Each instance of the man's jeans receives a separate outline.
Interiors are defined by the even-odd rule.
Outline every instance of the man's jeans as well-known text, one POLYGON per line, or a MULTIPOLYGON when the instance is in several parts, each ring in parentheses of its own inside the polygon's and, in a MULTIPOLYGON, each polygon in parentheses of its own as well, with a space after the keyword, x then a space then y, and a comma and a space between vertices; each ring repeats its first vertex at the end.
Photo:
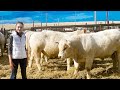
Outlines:
POLYGON ((24 59, 12 59, 12 60, 14 64, 15 65, 13 70, 12 71, 10 79, 16 79, 17 72, 19 63, 20 65, 21 71, 22 79, 27 79, 26 72, 27 62, 26 58, 24 59))

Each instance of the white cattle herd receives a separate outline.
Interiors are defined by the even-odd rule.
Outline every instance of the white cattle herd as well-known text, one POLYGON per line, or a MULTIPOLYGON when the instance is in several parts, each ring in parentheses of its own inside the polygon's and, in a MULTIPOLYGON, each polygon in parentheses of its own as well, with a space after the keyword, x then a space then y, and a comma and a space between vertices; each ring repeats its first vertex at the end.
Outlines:
MULTIPOLYGON (((120 29, 106 29, 108 30, 101 31, 94 33, 95 32, 87 33, 83 31, 85 30, 79 30, 71 32, 63 32, 48 30, 44 30, 40 32, 28 31, 25 32, 26 38, 26 47, 28 54, 29 63, 29 67, 33 66, 32 65, 32 60, 34 59, 38 68, 39 71, 41 71, 43 59, 45 59, 46 63, 48 60, 48 59, 59 58, 68 60, 67 61, 67 70, 71 69, 70 68, 70 60, 73 60, 75 69, 74 74, 77 74, 81 62, 85 62, 86 78, 89 79, 91 78, 91 74, 90 71, 92 67, 93 61, 94 63, 94 58, 104 58, 111 57, 113 61, 113 68, 118 69, 116 70, 120 71, 120 29)), ((0 34, 0 42, 1 52, 3 52, 3 48, 5 41, 4 36, 1 32, 0 34)))

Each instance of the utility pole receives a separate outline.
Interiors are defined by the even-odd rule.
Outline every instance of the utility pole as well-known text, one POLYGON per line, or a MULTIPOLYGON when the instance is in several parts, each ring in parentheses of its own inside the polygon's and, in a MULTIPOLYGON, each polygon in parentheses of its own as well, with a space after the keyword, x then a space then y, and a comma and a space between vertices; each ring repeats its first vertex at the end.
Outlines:
POLYGON ((58 27, 59 25, 59 17, 58 19, 58 27))
POLYGON ((3 27, 3 16, 1 16, 1 19, 2 23, 1 21, 2 25, 2 29, 3 27))
MULTIPOLYGON (((76 10, 75 12, 75 26, 76 24, 76 10)), ((74 27, 74 30, 76 30, 76 27, 74 27)))
POLYGON ((42 21, 41 23, 41 32, 42 30, 42 21))
POLYGON ((48 14, 47 16, 48 13, 46 11, 46 25, 47 27, 47 22, 48 14))
POLYGON ((42 21, 41 23, 41 28, 42 26, 42 21))
POLYGON ((34 19, 33 22, 32 31, 35 31, 34 26, 34 19))
POLYGON ((97 24, 96 15, 96 11, 94 11, 94 18, 95 24, 97 24))
POLYGON ((75 26, 76 24, 76 10, 75 12, 75 26))
MULTIPOLYGON (((96 26, 97 24, 96 13, 96 11, 94 11, 94 20, 96 26)), ((95 26, 94 29, 95 30, 98 28, 95 26)))
POLYGON ((34 27, 34 20, 33 22, 33 29, 34 27))
POLYGON ((108 27, 109 30, 109 22, 108 15, 108 11, 106 11, 106 20, 108 27))

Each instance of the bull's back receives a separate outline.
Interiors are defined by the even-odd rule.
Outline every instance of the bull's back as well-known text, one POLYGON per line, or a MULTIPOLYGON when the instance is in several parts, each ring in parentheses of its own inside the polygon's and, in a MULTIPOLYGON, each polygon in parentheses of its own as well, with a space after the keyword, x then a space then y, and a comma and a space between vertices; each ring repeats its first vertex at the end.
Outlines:
POLYGON ((113 31, 106 31, 99 33, 97 33, 93 35, 93 39, 95 40, 95 46, 94 44, 95 50, 95 56, 98 57, 102 57, 100 58, 105 57, 111 56, 114 52, 115 51, 116 51, 119 46, 120 48, 120 42, 117 41, 120 40, 120 31, 115 29, 117 31, 111 30, 113 31))
POLYGON ((36 32, 32 34, 29 41, 30 47, 34 48, 38 48, 43 49, 45 46, 45 42, 46 44, 45 40, 45 36, 40 32, 36 32))

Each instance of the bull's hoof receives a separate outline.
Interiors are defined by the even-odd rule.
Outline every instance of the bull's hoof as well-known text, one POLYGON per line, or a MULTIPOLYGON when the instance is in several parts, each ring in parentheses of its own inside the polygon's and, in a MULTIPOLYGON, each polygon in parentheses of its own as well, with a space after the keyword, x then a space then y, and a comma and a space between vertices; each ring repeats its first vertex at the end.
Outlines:
POLYGON ((28 65, 29 68, 33 67, 29 65, 28 65))
POLYGON ((41 72, 44 70, 42 68, 38 68, 38 71, 41 72))
POLYGON ((120 73, 120 70, 115 70, 115 72, 120 73))
POLYGON ((91 75, 88 75, 87 73, 86 78, 87 79, 91 79, 91 75))
POLYGON ((67 68, 67 71, 71 70, 69 69, 71 68, 67 68))
POLYGON ((76 69, 74 72, 74 74, 75 76, 78 72, 76 69))
POLYGON ((38 70, 39 74, 40 73, 44 70, 40 69, 42 70, 38 70))

